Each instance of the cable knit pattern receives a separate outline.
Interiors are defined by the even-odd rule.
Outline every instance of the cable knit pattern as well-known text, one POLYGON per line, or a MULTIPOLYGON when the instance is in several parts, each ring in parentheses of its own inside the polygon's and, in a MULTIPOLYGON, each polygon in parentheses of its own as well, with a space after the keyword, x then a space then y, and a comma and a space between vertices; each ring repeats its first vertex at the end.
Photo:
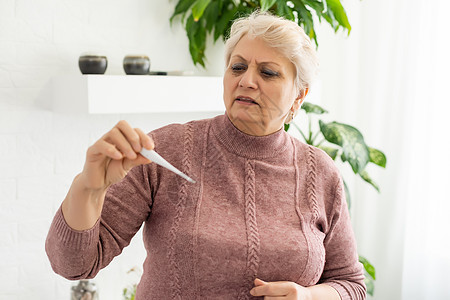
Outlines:
MULTIPOLYGON (((186 206, 187 196, 187 181, 183 180, 181 183, 179 193, 179 201, 176 206, 176 212, 173 224, 170 230, 168 242, 168 257, 171 282, 172 299, 182 299, 182 293, 180 281, 180 269, 177 261, 175 258, 175 244, 179 227, 186 206)), ((193 145, 193 132, 192 123, 188 123, 185 130, 184 139, 184 151, 182 161, 182 167, 181 171, 189 176, 190 174, 191 165, 190 154, 192 153, 193 145)))
POLYGON ((311 246, 310 252, 311 252, 318 256, 319 264, 310 267, 314 270, 310 283, 308 284, 312 285, 319 277, 320 279, 320 274, 323 270, 322 265, 325 260, 325 253, 316 247, 322 244, 323 242, 318 235, 318 230, 315 226, 315 224, 318 219, 320 215, 319 210, 318 200, 316 195, 317 187, 317 172, 316 157, 313 147, 308 147, 308 181, 307 183, 308 199, 311 206, 312 213, 312 217, 308 225, 313 233, 313 236, 317 243, 311 243, 310 248, 311 246))
MULTIPOLYGON (((253 160, 246 159, 245 164, 245 217, 247 237, 247 243, 248 247, 247 252, 247 259, 246 278, 251 284, 257 275, 259 264, 260 240, 256 218, 255 184, 255 164, 253 160)), ((252 287, 252 285, 248 286, 244 286, 241 290, 238 299, 249 299, 249 291, 252 287)))
POLYGON ((316 176, 317 178, 316 164, 314 151, 312 147, 308 147, 308 153, 307 168, 308 172, 307 181, 307 194, 309 202, 311 206, 311 209, 313 213, 313 218, 310 222, 314 222, 318 219, 319 215, 319 212, 317 199, 316 194, 316 176))
MULTIPOLYGON (((194 227, 193 238, 193 251, 192 256, 194 260, 198 259, 198 241, 200 226, 200 217, 203 197, 199 196, 197 202, 195 209, 194 227)), ((201 159, 202 164, 201 168, 200 177, 196 180, 200 180, 202 183, 204 179, 204 174, 208 164, 208 146, 211 145, 207 142, 208 140, 208 133, 210 130, 211 123, 209 121, 204 132, 202 133, 203 137, 203 143, 202 147, 203 149, 201 159)), ((198 264, 195 260, 192 265, 193 265, 193 269, 194 277, 193 283, 194 293, 198 295, 200 294, 199 283, 197 279, 202 277, 200 276, 202 270, 198 269, 198 264)))
MULTIPOLYGON (((298 147, 293 142, 293 162, 292 162, 295 167, 295 187, 294 191, 295 207, 296 213, 300 221, 300 226, 303 232, 305 232, 305 226, 306 226, 304 218, 302 214, 301 203, 302 199, 299 195, 300 184, 300 172, 298 164, 296 163, 298 160, 298 147)), ((303 269, 300 276, 294 281, 298 283, 302 283, 302 279, 307 276, 304 275, 309 271, 308 267, 310 263, 309 251, 308 252, 308 259, 306 262, 307 267, 303 269)), ((304 246, 308 250, 311 248, 309 239, 305 239, 304 246)))
POLYGON ((282 130, 263 137, 247 135, 236 128, 225 114, 215 118, 165 126, 151 132, 157 152, 176 167, 198 181, 193 185, 166 169, 152 163, 132 169, 123 180, 111 186, 106 194, 101 217, 93 228, 83 232, 73 231, 64 220, 61 210, 57 211, 46 241, 46 250, 54 270, 66 278, 73 280, 93 277, 127 246, 143 224, 143 242, 148 254, 144 263, 144 271, 136 291, 136 300, 176 299, 260 299, 249 294, 256 276, 265 281, 292 281, 304 286, 325 283, 337 290, 342 300, 364 300, 365 296, 363 269, 358 260, 358 255, 339 172, 327 153, 298 141, 282 130))

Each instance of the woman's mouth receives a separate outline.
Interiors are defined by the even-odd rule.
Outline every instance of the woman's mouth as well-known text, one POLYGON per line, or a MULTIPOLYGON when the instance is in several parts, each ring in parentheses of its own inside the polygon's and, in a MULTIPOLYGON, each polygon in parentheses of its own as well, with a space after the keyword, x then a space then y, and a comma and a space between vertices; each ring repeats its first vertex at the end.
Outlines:
POLYGON ((240 96, 235 99, 235 101, 236 101, 241 104, 248 105, 259 105, 258 103, 251 98, 249 97, 240 96))

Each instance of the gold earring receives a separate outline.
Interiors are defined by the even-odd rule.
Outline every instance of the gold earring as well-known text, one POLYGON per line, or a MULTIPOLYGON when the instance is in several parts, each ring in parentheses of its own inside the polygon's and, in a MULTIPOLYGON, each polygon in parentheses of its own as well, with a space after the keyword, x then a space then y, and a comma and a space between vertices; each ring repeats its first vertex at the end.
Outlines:
POLYGON ((294 115, 294 113, 291 109, 290 111, 287 118, 286 117, 285 124, 287 124, 291 123, 292 119, 293 121, 294 115))

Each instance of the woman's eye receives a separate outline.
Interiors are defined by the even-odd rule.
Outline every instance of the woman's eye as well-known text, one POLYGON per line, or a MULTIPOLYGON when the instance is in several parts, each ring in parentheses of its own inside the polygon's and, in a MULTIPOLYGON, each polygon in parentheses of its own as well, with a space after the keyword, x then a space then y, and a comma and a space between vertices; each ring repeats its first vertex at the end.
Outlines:
POLYGON ((275 77, 279 76, 278 72, 267 69, 264 69, 260 72, 264 75, 263 76, 271 78, 269 77, 275 77))
POLYGON ((246 70, 246 65, 242 64, 234 64, 231 66, 231 70, 234 72, 238 72, 246 70))

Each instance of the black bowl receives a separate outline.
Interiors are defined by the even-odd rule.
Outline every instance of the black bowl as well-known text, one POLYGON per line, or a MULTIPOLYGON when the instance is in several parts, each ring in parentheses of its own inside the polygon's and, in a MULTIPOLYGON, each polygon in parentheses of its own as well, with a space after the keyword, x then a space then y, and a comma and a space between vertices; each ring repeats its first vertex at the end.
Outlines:
POLYGON ((150 60, 147 56, 141 55, 129 55, 124 58, 123 62, 123 66, 124 70, 127 75, 145 75, 149 74, 150 66, 150 60))
POLYGON ((84 74, 104 74, 107 68, 107 60, 106 56, 84 55, 79 57, 79 67, 83 75, 84 74))

